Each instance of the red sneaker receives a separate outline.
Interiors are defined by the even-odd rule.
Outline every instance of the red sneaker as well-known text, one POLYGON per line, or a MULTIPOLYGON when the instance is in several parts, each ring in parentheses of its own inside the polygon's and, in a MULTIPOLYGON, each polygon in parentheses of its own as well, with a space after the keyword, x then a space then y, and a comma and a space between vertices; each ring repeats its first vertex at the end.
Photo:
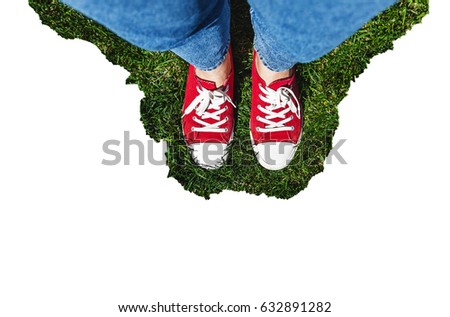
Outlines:
POLYGON ((301 138, 303 121, 302 118, 302 108, 299 99, 298 87, 295 74, 290 77, 277 80, 267 85, 257 72, 255 63, 257 55, 255 50, 252 68, 252 103, 250 117, 250 132, 253 148, 260 164, 264 167, 271 170, 279 170, 285 168, 293 158, 301 138))
POLYGON ((223 165, 227 157, 228 151, 228 146, 232 140, 234 124, 234 110, 235 106, 233 102, 234 92, 234 67, 232 62, 232 69, 223 86, 217 88, 215 83, 210 81, 204 80, 196 76, 194 67, 190 64, 188 75, 183 109, 182 124, 184 136, 188 147, 195 162, 203 168, 212 169, 216 169, 223 165))

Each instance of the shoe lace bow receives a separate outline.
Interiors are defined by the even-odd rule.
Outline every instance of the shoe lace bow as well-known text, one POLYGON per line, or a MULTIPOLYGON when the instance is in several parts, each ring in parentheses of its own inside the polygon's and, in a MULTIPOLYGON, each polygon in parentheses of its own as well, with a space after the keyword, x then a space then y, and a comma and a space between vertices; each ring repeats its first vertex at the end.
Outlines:
POLYGON ((210 132, 221 133, 228 132, 227 128, 220 127, 230 119, 227 117, 221 120, 220 115, 224 113, 228 109, 227 105, 223 106, 227 101, 235 107, 236 107, 227 93, 229 86, 223 89, 221 88, 213 90, 209 90, 202 87, 197 87, 198 95, 184 111, 183 117, 195 110, 197 116, 193 116, 193 120, 201 126, 197 127, 192 127, 192 131, 203 132, 210 132), (206 119, 211 119, 212 123, 205 122, 206 119))
POLYGON ((269 87, 264 87, 260 84, 259 87, 262 93, 259 96, 262 101, 268 104, 267 106, 258 105, 258 109, 266 115, 264 117, 258 116, 257 120, 265 124, 265 128, 257 128, 257 131, 262 132, 269 132, 290 131, 294 130, 294 126, 288 126, 287 124, 293 120, 293 115, 288 116, 289 113, 294 113, 299 119, 301 116, 301 110, 299 101, 292 90, 286 87, 281 87, 276 90, 269 87))

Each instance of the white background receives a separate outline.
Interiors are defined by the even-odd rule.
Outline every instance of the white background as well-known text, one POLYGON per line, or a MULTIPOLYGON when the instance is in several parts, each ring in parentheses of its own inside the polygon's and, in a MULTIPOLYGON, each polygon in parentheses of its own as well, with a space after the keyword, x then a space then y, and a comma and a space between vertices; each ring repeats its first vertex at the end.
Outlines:
POLYGON ((366 71, 352 86, 348 97, 339 105, 340 125, 334 140, 349 139, 340 151, 349 165, 327 165, 324 173, 314 177, 306 190, 289 201, 232 192, 215 195, 208 201, 187 192, 173 178, 167 179, 168 168, 164 166, 102 166, 102 143, 109 139, 123 139, 123 132, 128 129, 133 137, 146 142, 147 138, 139 118, 139 101, 143 96, 136 86, 125 85, 126 71, 109 63, 93 44, 77 40, 64 40, 48 27, 41 25, 37 15, 22 1, 1 1, 0 96, 0 316, 117 316, 117 304, 150 304, 160 302, 247 304, 258 306, 264 301, 332 301, 333 312, 328 316, 450 316, 449 199, 450 156, 448 123, 450 119, 448 27, 449 1, 432 1, 430 15, 403 38, 395 42, 395 50, 374 58, 366 71))

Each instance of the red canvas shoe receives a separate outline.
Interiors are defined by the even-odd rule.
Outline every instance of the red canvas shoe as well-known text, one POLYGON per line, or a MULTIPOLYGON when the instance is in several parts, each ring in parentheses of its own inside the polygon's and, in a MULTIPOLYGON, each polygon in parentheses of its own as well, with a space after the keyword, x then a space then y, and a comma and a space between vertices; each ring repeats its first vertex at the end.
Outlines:
POLYGON ((230 73, 223 86, 219 87, 213 82, 202 79, 196 76, 194 67, 190 64, 188 75, 183 109, 182 126, 185 140, 195 162, 203 168, 212 169, 218 168, 223 165, 227 157, 228 151, 228 146, 232 140, 234 124, 234 110, 235 106, 232 101, 234 96, 234 67, 232 62, 232 68, 230 73))
POLYGON ((259 75, 256 68, 256 60, 257 54, 255 50, 254 55, 252 69, 252 103, 250 117, 250 131, 253 148, 260 164, 264 167, 271 170, 279 170, 285 168, 293 158, 301 138, 303 121, 302 118, 302 107, 300 101, 298 87, 295 74, 290 77, 274 81, 268 85, 259 75))

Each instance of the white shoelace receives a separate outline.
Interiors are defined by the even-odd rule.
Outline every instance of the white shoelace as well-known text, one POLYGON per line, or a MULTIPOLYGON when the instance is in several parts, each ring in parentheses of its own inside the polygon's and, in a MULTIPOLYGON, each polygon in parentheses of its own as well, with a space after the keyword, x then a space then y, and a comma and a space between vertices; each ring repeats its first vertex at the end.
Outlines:
POLYGON ((229 96, 227 95, 228 85, 225 90, 217 89, 213 91, 197 86, 197 90, 199 94, 186 109, 183 115, 183 117, 195 110, 197 115, 201 118, 193 117, 193 120, 202 127, 193 127, 191 131, 204 132, 212 132, 221 133, 228 132, 228 128, 221 128, 222 125, 230 119, 227 117, 221 121, 219 116, 227 110, 227 106, 223 107, 226 101, 230 102, 235 107, 236 107, 229 96), (217 121, 211 124, 204 121, 202 121, 207 119, 211 119, 217 121), (209 110, 216 110, 214 111, 207 111, 209 110))
POLYGON ((262 132, 269 132, 290 131, 294 130, 294 126, 287 126, 288 123, 293 120, 293 115, 287 117, 287 114, 291 112, 295 114, 299 119, 301 115, 300 103, 292 90, 286 87, 281 87, 276 90, 274 90, 269 87, 262 87, 260 84, 259 87, 264 95, 260 95, 261 100, 269 104, 268 106, 263 107, 259 104, 257 108, 267 116, 263 117, 257 116, 257 120, 267 125, 263 128, 257 128, 257 131, 262 132), (275 111, 281 108, 284 109, 276 113, 275 111), (275 119, 282 119, 277 122, 273 121, 275 119))

